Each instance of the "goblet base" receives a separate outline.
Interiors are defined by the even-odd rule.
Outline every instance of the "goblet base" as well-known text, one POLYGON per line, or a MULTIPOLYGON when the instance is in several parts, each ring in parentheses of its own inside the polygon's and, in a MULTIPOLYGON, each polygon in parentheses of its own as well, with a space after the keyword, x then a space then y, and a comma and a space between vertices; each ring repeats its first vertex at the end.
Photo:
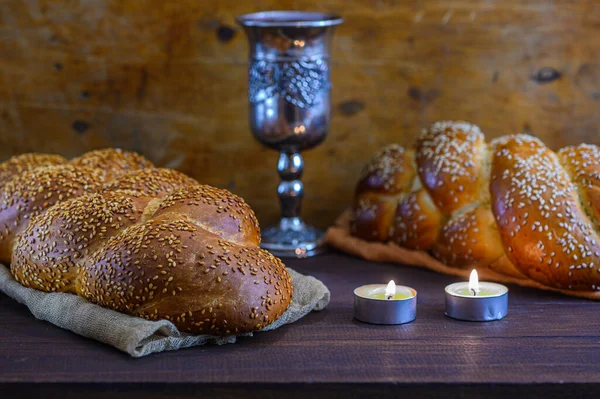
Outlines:
POLYGON ((277 257, 285 257, 302 258, 311 257, 323 252, 324 232, 314 227, 306 225, 299 216, 298 217, 282 218, 278 225, 268 227, 262 231, 261 237, 262 239, 261 247, 267 250, 277 257))

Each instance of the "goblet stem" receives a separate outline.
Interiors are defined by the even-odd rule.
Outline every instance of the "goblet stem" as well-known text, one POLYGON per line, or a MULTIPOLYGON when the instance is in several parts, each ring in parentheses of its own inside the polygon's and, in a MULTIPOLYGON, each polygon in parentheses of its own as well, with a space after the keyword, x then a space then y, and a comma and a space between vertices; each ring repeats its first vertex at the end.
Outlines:
POLYGON ((278 171, 281 178, 278 188, 282 217, 277 225, 265 228, 262 233, 262 247, 270 251, 277 256, 288 257, 305 257, 314 255, 322 251, 323 231, 305 224, 299 215, 304 192, 303 185, 300 180, 303 170, 303 160, 298 150, 285 150, 280 153, 278 164, 278 171))
POLYGON ((303 184, 300 179, 303 171, 303 160, 299 152, 295 151, 281 151, 277 166, 281 181, 278 186, 278 191, 282 214, 282 218, 299 218, 300 210, 304 192, 303 184))

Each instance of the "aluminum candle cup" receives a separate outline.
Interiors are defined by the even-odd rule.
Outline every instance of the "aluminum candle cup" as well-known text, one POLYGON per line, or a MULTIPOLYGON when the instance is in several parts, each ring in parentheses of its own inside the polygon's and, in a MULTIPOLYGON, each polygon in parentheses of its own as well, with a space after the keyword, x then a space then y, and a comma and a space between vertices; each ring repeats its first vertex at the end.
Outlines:
POLYGON ((407 286, 397 286, 391 281, 387 286, 384 284, 375 284, 360 286, 354 290, 354 318, 360 321, 373 324, 393 325, 407 323, 415 320, 416 316, 417 291, 407 286), (393 283, 395 292, 390 292, 393 283))
POLYGON ((508 301, 508 288, 503 285, 489 282, 479 282, 475 270, 473 270, 469 283, 465 282, 454 283, 445 287, 446 309, 445 314, 454 319, 470 321, 488 321, 499 320, 503 318, 507 315, 508 301))

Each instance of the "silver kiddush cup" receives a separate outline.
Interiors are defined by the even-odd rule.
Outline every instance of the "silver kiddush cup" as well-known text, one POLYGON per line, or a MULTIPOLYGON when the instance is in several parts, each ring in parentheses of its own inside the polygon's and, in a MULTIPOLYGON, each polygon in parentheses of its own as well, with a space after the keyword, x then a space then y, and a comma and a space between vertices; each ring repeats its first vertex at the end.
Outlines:
POLYGON ((250 45, 248 89, 250 128, 257 141, 280 152, 277 168, 281 179, 278 190, 282 213, 279 223, 263 230, 261 246, 279 257, 305 257, 317 254, 321 248, 323 232, 304 223, 299 214, 304 191, 301 177, 304 165, 300 152, 315 147, 325 139, 329 129, 331 116, 330 45, 334 27, 344 22, 338 15, 325 13, 290 11, 271 11, 243 15, 237 18, 238 23, 243 26, 250 45))

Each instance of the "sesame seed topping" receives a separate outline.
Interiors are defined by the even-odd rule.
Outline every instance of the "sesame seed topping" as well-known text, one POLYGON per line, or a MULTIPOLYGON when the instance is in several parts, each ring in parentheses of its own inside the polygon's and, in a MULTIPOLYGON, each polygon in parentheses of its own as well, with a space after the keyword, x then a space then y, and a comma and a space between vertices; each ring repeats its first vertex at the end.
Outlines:
POLYGON ((260 237, 258 223, 250 207, 240 198, 224 190, 201 185, 179 172, 155 168, 141 156, 123 151, 103 150, 85 155, 65 165, 60 157, 46 160, 52 165, 29 169, 0 164, 0 179, 4 170, 18 170, 23 173, 11 179, 0 192, 0 215, 17 215, 2 226, 0 240, 17 240, 11 270, 21 284, 49 292, 72 292, 100 305, 150 320, 169 319, 183 332, 200 333, 210 330, 212 334, 248 332, 256 328, 236 308, 247 305, 214 299, 237 297, 245 282, 252 283, 253 288, 242 292, 262 326, 278 317, 290 302, 293 289, 290 277, 281 261, 259 247, 260 237), (199 319, 202 303, 206 303, 209 313, 199 319), (219 275, 208 276, 216 268, 219 275))

